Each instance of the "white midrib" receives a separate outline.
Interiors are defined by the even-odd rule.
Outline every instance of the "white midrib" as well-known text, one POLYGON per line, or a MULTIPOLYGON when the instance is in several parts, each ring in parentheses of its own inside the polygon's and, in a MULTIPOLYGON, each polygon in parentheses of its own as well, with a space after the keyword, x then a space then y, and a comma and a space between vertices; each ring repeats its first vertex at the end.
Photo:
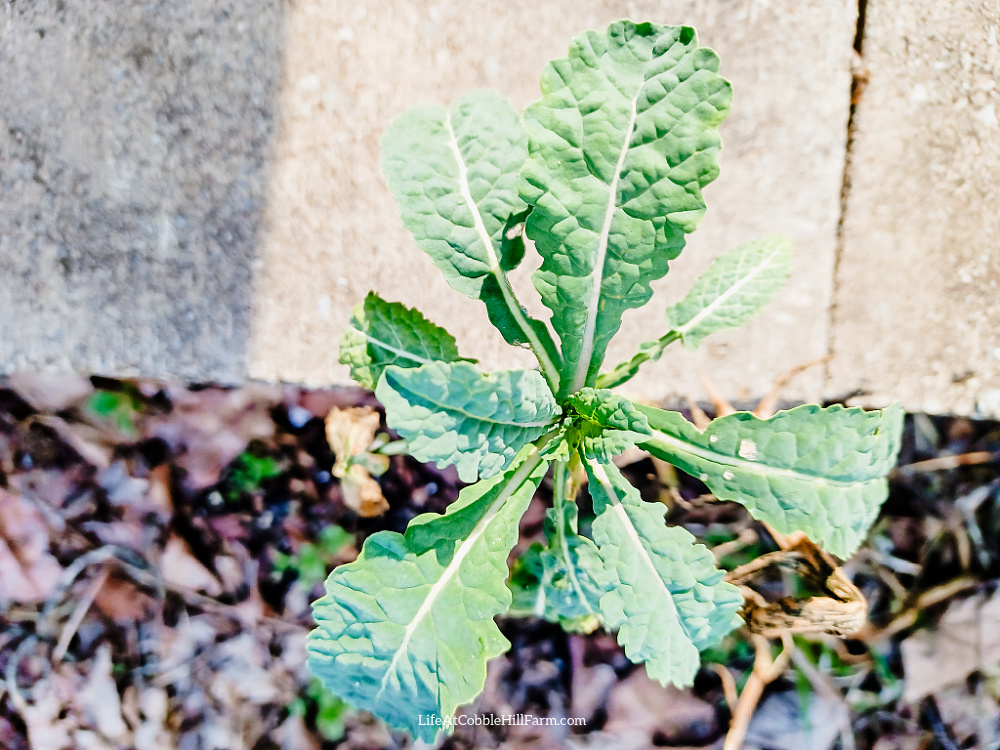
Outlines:
POLYGON ((473 217, 475 228, 489 260, 490 272, 496 278, 504 298, 505 303, 528 340, 552 386, 553 390, 558 391, 559 385, 559 373, 533 328, 529 323, 502 269, 490 236, 485 227, 478 206, 474 201, 468 181, 467 168, 453 128, 450 111, 446 117, 446 125, 449 136, 449 145, 453 152, 458 166, 460 191, 473 217))
POLYGON ((695 328, 701 321, 710 316, 756 277, 759 273, 767 268, 772 260, 780 253, 781 249, 777 249, 761 260, 759 264, 753 267, 749 273, 734 284, 699 312, 686 323, 676 328, 675 331, 682 336, 695 328))
POLYGON ((453 558, 440 577, 433 585, 413 618, 404 630, 403 638, 392 658, 381 681, 377 701, 385 689, 389 678, 394 672, 400 661, 407 653, 409 643, 423 620, 427 617, 441 593, 458 571, 462 563, 492 521, 510 498, 528 478, 541 461, 541 457, 536 451, 532 456, 528 457, 513 475, 508 483, 493 502, 467 538, 461 542, 453 558))
POLYGON ((365 337, 368 342, 397 356, 405 359, 423 364, 429 364, 432 360, 421 357, 403 349, 393 346, 370 335, 350 325, 350 328, 365 337))
POLYGON ((580 355, 571 391, 575 392, 585 386, 594 350, 598 308, 601 296, 605 261, 609 239, 610 230, 617 205, 617 190, 621 173, 628 150, 637 114, 637 102, 639 91, 631 103, 631 115, 609 190, 608 201, 603 225, 598 241, 587 311, 587 315, 580 355))
MULTIPOLYGON (((432 399, 421 393, 407 389, 411 393, 418 398, 429 402, 435 406, 441 411, 456 413, 476 422, 485 422, 493 424, 518 427, 523 428, 544 427, 552 424, 554 419, 543 421, 525 422, 517 421, 504 421, 487 417, 480 414, 474 414, 452 404, 439 402, 432 399)), ((397 388, 392 388, 398 392, 403 386, 401 385, 397 388)))
POLYGON ((693 455, 700 459, 720 466, 744 470, 750 470, 758 474, 786 478, 818 484, 842 487, 851 487, 871 480, 861 479, 854 481, 848 481, 838 480, 807 474, 790 469, 783 469, 751 461, 740 460, 716 453, 654 429, 652 433, 653 439, 676 447, 682 452, 693 455))
POLYGON ((686 633, 684 626, 670 592, 656 568, 625 510, 603 466, 594 460, 589 462, 598 480, 604 488, 612 502, 612 507, 623 528, 630 542, 635 548, 653 580, 658 584, 668 605, 668 610, 680 628, 686 633))

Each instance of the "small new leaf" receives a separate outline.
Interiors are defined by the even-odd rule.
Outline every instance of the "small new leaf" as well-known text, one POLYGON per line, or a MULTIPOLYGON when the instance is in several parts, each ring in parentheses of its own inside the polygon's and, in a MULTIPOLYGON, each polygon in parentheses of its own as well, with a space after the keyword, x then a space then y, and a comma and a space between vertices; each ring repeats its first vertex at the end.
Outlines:
POLYGON ((402 367, 418 367, 433 361, 453 362, 460 359, 455 339, 444 329, 430 322, 417 310, 396 302, 387 302, 373 292, 369 292, 364 302, 355 308, 350 322, 340 341, 340 363, 348 365, 353 379, 364 387, 373 391, 384 368, 390 365, 402 367))
POLYGON ((646 439, 650 434, 647 418, 627 399, 608 390, 584 388, 571 396, 568 402, 570 407, 580 418, 574 426, 569 441, 578 443, 585 459, 597 458, 609 463, 614 456, 620 454, 640 440, 646 439))
POLYGON ((738 588, 724 581, 724 573, 716 567, 712 553, 681 527, 667 527, 664 522, 665 508, 662 504, 642 502, 636 489, 623 478, 614 465, 589 460, 587 467, 596 516, 592 532, 614 586, 601 599, 602 615, 609 628, 619 628, 618 639, 630 661, 645 664, 648 675, 664 684, 670 682, 681 688, 692 684, 700 663, 699 651, 716 644, 741 621, 737 613, 744 602, 738 588))
POLYGON ((467 362, 433 362, 417 368, 405 369, 394 366, 387 367, 376 387, 376 395, 386 409, 387 424, 407 440, 411 455, 419 461, 435 462, 439 468, 455 464, 462 482, 473 482, 479 477, 488 478, 504 470, 523 446, 534 441, 551 428, 560 410, 542 375, 536 370, 498 371, 485 375, 467 362))
POLYGON ((502 476, 466 488, 445 515, 425 514, 412 520, 404 535, 383 530, 368 538, 357 561, 337 567, 326 582, 326 595, 314 603, 313 612, 317 627, 308 638, 309 663, 312 670, 334 694, 427 742, 434 741, 443 721, 481 692, 486 676, 486 662, 510 648, 493 619, 508 609, 512 596, 505 583, 508 573, 505 561, 516 539, 519 521, 547 467, 535 450, 502 476))
POLYGON ((684 299, 667 310, 667 323, 688 349, 695 349, 708 334, 743 325, 766 305, 787 280, 790 272, 793 251, 791 241, 781 237, 765 237, 726 252, 713 262, 705 274, 701 276, 684 299))
POLYGON ((842 559, 850 556, 863 540, 889 490, 885 477, 894 464, 899 448, 903 412, 897 404, 879 411, 831 406, 803 405, 762 420, 744 411, 713 420, 703 433, 677 413, 642 406, 638 407, 648 418, 653 437, 639 444, 647 451, 705 482, 716 497, 744 504, 755 519, 768 523, 781 533, 805 532, 808 537, 842 559))

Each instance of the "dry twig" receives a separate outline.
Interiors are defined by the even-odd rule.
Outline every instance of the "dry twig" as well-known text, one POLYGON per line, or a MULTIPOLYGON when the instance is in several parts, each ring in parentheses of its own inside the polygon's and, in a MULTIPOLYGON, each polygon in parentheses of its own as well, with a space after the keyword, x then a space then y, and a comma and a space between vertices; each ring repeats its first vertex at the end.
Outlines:
POLYGON ((962 454, 947 456, 942 456, 897 467, 889 474, 890 478, 909 476, 913 474, 949 470, 961 466, 988 463, 994 460, 1000 459, 1000 454, 987 451, 977 451, 962 454))
POLYGON ((71 616, 63 630, 52 655, 53 661, 61 661, 67 652, 70 643, 100 590, 106 581, 111 569, 105 564, 89 587, 78 602, 71 616))
POLYGON ((742 692, 738 698, 729 729, 722 750, 740 750, 743 744, 750 720, 763 694, 765 687, 779 677, 788 665, 794 646, 790 632, 780 634, 783 648, 778 657, 772 659, 770 641, 765 637, 754 634, 751 639, 755 649, 755 657, 753 669, 742 692))
POLYGON ((782 549, 759 558, 729 573, 726 580, 741 587, 745 597, 744 617, 751 631, 751 640, 756 652, 753 670, 742 692, 738 697, 723 750, 737 750, 742 746, 750 720, 766 686, 779 677, 786 667, 794 651, 793 633, 830 633, 838 635, 853 634, 863 625, 868 606, 862 594, 846 576, 834 560, 801 533, 785 536, 768 529, 782 549), (771 604, 748 585, 763 572, 772 568, 791 569, 822 594, 802 600, 787 596, 771 604), (784 647, 780 655, 772 661, 770 638, 780 638, 784 647))

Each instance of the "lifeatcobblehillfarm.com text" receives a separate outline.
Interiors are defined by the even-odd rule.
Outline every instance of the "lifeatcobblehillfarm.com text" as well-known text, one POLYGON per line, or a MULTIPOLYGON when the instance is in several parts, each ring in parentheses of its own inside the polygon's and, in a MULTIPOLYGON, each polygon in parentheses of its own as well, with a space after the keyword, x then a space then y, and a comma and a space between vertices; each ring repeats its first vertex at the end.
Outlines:
POLYGON ((449 732, 455 727, 460 726, 583 726, 587 722, 581 717, 546 717, 515 713, 506 715, 487 714, 483 715, 464 715, 450 716, 424 715, 419 718, 419 725, 424 726, 435 726, 440 727, 449 732))

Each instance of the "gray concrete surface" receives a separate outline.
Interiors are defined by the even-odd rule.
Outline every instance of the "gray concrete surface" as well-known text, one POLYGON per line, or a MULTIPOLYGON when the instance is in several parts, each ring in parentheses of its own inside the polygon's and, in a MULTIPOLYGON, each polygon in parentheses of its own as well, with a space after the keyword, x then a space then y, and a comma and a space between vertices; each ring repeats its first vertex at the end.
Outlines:
POLYGON ((234 382, 245 377, 251 320, 251 282, 266 183, 282 52, 283 12, 281 0, 194 0, 161 4, 128 0, 35 0, 0 4, 0 371, 51 368, 234 382))
MULTIPOLYGON (((477 86, 499 90, 520 109, 538 97, 539 74, 547 59, 565 55, 572 36, 623 17, 696 25, 702 42, 715 48, 736 91, 731 116, 723 128, 722 177, 706 190, 709 214, 643 314, 632 311, 608 358, 627 358, 639 342, 664 332, 663 312, 720 251, 768 232, 784 232, 797 241, 798 253, 793 280, 774 306, 744 331, 712 337, 694 357, 677 351, 645 369, 629 387, 637 395, 656 400, 704 394, 694 368, 708 371, 719 387, 736 398, 764 392, 775 374, 825 353, 849 103, 851 47, 855 30, 856 3, 843 0, 604 2, 596 0, 421 2, 381 0, 347 3, 301 0, 290 13, 280 109, 282 116, 270 189, 269 228, 263 243, 250 373, 255 377, 320 385, 345 380, 346 369, 337 364, 336 339, 351 308, 373 287, 386 297, 413 305, 454 332, 464 352, 492 368, 530 362, 524 353, 509 349, 490 328, 481 305, 453 292, 405 233, 379 169, 378 136, 396 115, 420 102, 448 102, 477 86)), ((814 369, 788 387, 788 398, 814 398, 821 388, 822 369, 814 369)), ((542 315, 526 270, 515 279, 523 303, 542 315)))
POLYGON ((863 57, 869 80, 858 104, 847 201, 832 327, 832 360, 827 394, 839 397, 861 388, 860 403, 880 403, 900 398, 908 410, 1000 416, 1000 91, 1000 1, 942 3, 935 0, 868 0, 863 57))
MULTIPOLYGON (((732 115, 723 128, 722 177, 706 190, 709 214, 643 314, 631 313, 609 356, 626 357, 638 342, 662 333, 662 314, 720 251, 766 232, 786 232, 799 251, 790 285, 748 329, 711 337, 694 356, 679 351, 648 367, 630 389, 652 401, 704 396, 699 369, 733 400, 760 396, 783 370, 831 352, 835 359, 800 376, 783 393, 788 400, 849 396, 872 405, 900 396, 909 409, 1000 415, 1000 218, 1000 131, 998 127, 998 1, 946 3, 869 0, 863 62, 871 79, 857 107, 845 202, 842 206, 857 0, 509 0, 356 0, 192 0, 161 6, 130 0, 34 0, 0 7, 0 372, 47 369, 237 382, 251 377, 324 386, 348 381, 337 359, 337 341, 351 309, 370 288, 418 308, 456 334, 464 351, 490 368, 530 363, 491 330, 481 306, 450 290, 404 231, 378 166, 378 138, 393 117, 419 102, 448 102, 477 86, 499 90, 521 108, 537 97, 539 72, 547 60, 564 54, 573 35, 621 17, 694 24, 736 86, 732 115)), ((530 286, 530 265, 515 273, 514 285, 534 314, 545 315, 530 286)))

